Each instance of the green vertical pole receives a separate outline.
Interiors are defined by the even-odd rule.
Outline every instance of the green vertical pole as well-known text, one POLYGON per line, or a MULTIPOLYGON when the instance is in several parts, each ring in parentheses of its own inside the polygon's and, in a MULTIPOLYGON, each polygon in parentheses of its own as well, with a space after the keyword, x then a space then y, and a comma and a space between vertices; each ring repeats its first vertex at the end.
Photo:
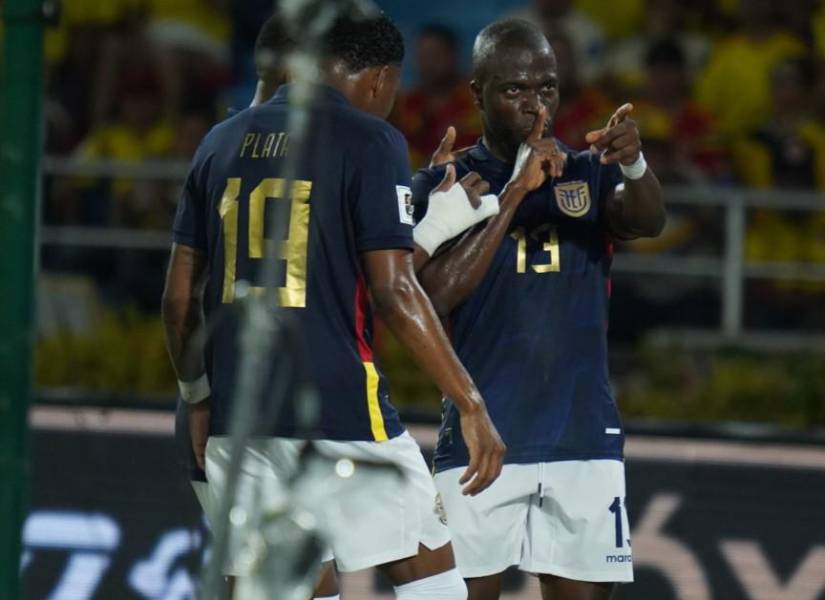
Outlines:
POLYGON ((39 164, 41 149, 41 108, 43 57, 43 31, 42 0, 5 0, 3 15, 5 29, 0 59, 0 170, 0 598, 9 600, 21 597, 19 577, 21 533, 30 477, 27 455, 27 416, 32 380, 33 315, 34 311, 35 234, 39 200, 39 164))

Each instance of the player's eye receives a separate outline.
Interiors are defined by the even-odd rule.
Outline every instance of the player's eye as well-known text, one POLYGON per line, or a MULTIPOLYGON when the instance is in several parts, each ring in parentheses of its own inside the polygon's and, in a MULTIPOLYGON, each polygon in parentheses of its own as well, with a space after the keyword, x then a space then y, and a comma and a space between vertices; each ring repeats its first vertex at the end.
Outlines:
POLYGON ((505 90, 505 94, 509 97, 514 97, 518 95, 520 91, 520 88, 516 86, 508 86, 505 90))
POLYGON ((557 87, 557 86, 556 82, 548 82, 542 86, 542 93, 551 93, 555 91, 557 87))

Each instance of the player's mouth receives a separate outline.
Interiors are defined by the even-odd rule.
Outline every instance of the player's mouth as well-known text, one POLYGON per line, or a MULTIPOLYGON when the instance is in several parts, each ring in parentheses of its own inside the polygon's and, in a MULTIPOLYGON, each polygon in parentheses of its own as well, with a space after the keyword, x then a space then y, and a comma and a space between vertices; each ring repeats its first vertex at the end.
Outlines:
MULTIPOLYGON (((532 130, 534 122, 533 120, 528 121, 530 122, 526 121, 519 127, 519 134, 522 141, 526 140, 532 130)), ((553 129, 553 120, 549 118, 545 124, 544 131, 542 137, 551 137, 553 129)))

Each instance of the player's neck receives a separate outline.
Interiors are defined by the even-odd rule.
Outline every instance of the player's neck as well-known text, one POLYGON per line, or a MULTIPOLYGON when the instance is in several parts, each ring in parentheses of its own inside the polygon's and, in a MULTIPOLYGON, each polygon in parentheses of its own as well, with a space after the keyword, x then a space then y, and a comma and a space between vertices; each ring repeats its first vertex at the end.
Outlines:
POLYGON ((482 139, 484 145, 493 157, 506 164, 514 164, 517 152, 517 148, 511 148, 507 143, 500 143, 493 139, 489 134, 485 133, 482 139))

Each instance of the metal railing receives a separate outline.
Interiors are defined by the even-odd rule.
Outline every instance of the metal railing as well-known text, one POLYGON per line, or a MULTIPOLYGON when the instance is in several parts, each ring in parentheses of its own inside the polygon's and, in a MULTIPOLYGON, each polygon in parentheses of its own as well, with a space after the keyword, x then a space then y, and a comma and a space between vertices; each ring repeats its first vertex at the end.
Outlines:
MULTIPOLYGON (((720 322, 722 339, 740 339, 748 335, 743 331, 744 287, 748 279, 786 280, 825 282, 825 265, 817 263, 745 261, 746 210, 756 208, 816 212, 825 210, 825 194, 813 192, 791 192, 784 190, 755 190, 739 188, 699 186, 666 187, 666 204, 699 207, 715 207, 724 209, 724 248, 721 256, 640 255, 623 252, 617 253, 613 267, 616 272, 625 273, 712 278, 721 282, 722 311, 720 322)), ((45 156, 42 165, 43 176, 57 177, 92 177, 183 182, 188 171, 189 163, 177 161, 146 161, 139 163, 126 163, 111 161, 82 161, 45 156)), ((68 226, 46 226, 41 228, 41 244, 99 248, 165 250, 169 248, 171 237, 170 232, 96 227, 68 226)))

